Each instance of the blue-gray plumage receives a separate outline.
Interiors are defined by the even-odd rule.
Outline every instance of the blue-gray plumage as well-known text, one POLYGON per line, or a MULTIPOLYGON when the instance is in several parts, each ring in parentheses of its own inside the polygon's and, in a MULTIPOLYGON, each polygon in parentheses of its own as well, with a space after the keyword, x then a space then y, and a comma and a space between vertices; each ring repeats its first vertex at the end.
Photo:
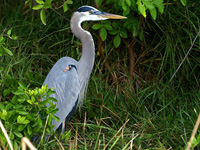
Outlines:
POLYGON ((87 90, 87 86, 92 69, 94 64, 95 54, 95 49, 93 39, 89 32, 82 29, 81 24, 84 21, 90 21, 112 19, 122 19, 127 17, 102 12, 90 6, 83 6, 73 13, 70 23, 71 29, 74 35, 81 40, 82 44, 82 55, 79 61, 69 57, 64 57, 58 60, 49 73, 44 81, 43 85, 48 84, 48 88, 54 87, 55 93, 50 96, 57 99, 57 108, 59 108, 58 112, 55 115, 60 118, 60 123, 52 119, 52 125, 54 125, 54 131, 58 129, 58 128, 63 122, 62 134, 65 129, 65 119, 68 121, 71 116, 76 108, 77 103, 82 103, 87 90))

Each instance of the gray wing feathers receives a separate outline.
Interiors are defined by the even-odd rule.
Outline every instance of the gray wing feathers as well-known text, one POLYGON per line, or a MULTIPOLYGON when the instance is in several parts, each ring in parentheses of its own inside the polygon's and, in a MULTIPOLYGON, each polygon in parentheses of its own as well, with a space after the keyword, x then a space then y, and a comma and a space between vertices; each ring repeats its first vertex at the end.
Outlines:
POLYGON ((59 108, 59 110, 55 115, 60 118, 60 122, 58 122, 54 120, 52 120, 52 125, 54 125, 54 131, 59 127, 62 122, 67 116, 71 111, 74 106, 80 92, 80 88, 77 70, 75 68, 71 68, 69 71, 65 71, 64 73, 64 69, 70 64, 74 64, 76 67, 76 63, 77 63, 74 59, 67 57, 63 57, 65 58, 61 58, 53 67, 47 76, 43 84, 43 85, 48 84, 49 88, 54 87, 56 92, 56 93, 51 95, 51 97, 53 97, 57 99, 57 108, 59 108))

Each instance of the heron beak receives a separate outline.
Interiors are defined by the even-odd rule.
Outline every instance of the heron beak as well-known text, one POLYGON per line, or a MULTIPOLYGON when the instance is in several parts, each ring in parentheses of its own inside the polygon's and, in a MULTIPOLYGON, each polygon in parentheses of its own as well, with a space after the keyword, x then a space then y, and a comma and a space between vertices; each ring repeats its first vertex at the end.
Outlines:
POLYGON ((100 15, 102 18, 115 19, 126 19, 127 17, 122 16, 108 13, 103 12, 102 11, 100 15))

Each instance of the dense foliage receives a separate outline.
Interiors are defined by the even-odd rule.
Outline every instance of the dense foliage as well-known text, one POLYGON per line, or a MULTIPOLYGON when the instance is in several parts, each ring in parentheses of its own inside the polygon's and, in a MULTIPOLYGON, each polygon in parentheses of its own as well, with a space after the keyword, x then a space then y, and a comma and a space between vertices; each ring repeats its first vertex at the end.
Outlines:
MULTIPOLYGON (((82 24, 83 28, 90 31, 93 35, 97 51, 95 64, 88 88, 88 93, 82 108, 73 115, 68 124, 66 138, 67 142, 63 142, 59 136, 52 137, 49 142, 40 145, 40 149, 49 148, 56 149, 60 148, 71 149, 163 149, 184 149, 189 139, 200 110, 199 71, 200 67, 199 54, 199 38, 195 43, 189 55, 171 82, 169 80, 187 52, 199 29, 200 2, 194 0, 190 1, 180 0, 166 0, 162 1, 158 0, 123 0, 117 1, 113 0, 77 1, 66 1, 66 3, 61 1, 43 0, 38 0, 34 3, 30 4, 31 1, 26 1, 27 6, 26 8, 23 1, 15 1, 0 3, 0 33, 2 37, 0 39, 1 45, 0 54, 2 54, 0 62, 0 71, 1 78, 0 89, 1 113, 4 107, 8 107, 16 102, 21 105, 20 98, 13 98, 18 97, 14 91, 18 91, 22 82, 25 85, 30 85, 27 89, 34 89, 38 91, 50 69, 58 59, 67 55, 79 60, 81 53, 81 44, 79 40, 74 38, 70 30, 69 20, 72 12, 76 10, 79 6, 86 5, 94 6, 103 11, 127 16, 126 20, 118 21, 86 22, 82 24), (15 40, 9 38, 16 33, 15 40), (11 81, 7 87, 7 83, 8 77, 11 81), (9 91, 10 86, 16 90, 9 91), (29 8, 28 4, 32 5, 33 10, 29 8)), ((27 116, 19 113, 15 117, 16 122, 19 115, 18 124, 21 119, 27 120, 27 116)), ((197 136, 192 146, 199 148, 198 144, 200 140, 199 136, 197 136)), ((27 129, 23 132, 28 132, 28 126, 23 125, 27 129)), ((9 125, 5 125, 9 132, 9 125)), ((43 124, 47 120, 42 120, 43 124)), ((19 128, 16 123, 15 128, 19 128)), ((13 137, 18 137, 15 133, 13 137)))

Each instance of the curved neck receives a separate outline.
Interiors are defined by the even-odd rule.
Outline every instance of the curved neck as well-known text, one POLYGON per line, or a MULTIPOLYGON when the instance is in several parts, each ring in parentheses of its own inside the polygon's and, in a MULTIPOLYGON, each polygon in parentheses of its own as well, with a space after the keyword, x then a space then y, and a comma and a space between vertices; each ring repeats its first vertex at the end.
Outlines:
POLYGON ((87 78, 87 82, 88 80, 90 75, 94 64, 95 54, 95 49, 93 39, 91 35, 88 31, 83 30, 81 26, 81 21, 79 16, 76 15, 79 15, 75 13, 72 17, 70 23, 71 29, 74 35, 81 40, 82 44, 82 55, 77 66, 79 72, 79 76, 82 78, 87 78))

